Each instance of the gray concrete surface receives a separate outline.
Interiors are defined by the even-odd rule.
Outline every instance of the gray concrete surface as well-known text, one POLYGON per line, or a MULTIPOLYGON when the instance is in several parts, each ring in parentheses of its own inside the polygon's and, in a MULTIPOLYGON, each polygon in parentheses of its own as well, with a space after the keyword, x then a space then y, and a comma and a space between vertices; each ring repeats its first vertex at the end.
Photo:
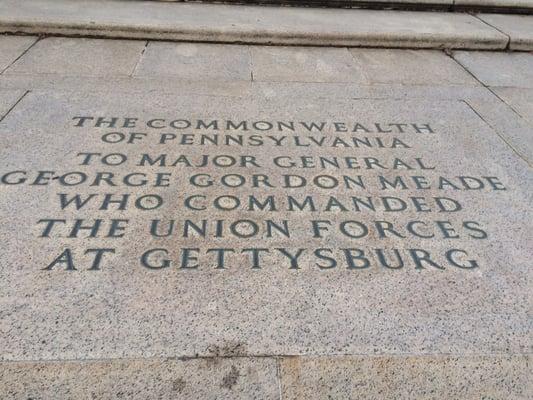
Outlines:
POLYGON ((358 356, 344 357, 299 357, 283 359, 281 365, 283 400, 308 399, 373 399, 392 396, 396 399, 433 399, 437 398, 462 399, 480 399, 484 398, 503 399, 525 399, 532 392, 532 383, 525 376, 532 371, 526 356, 507 357, 477 356, 460 358, 444 355, 435 357, 389 357, 385 356, 365 357, 358 356), (434 382, 430 389, 427 382, 434 382))
POLYGON ((364 84, 393 84, 416 85, 433 85, 446 86, 450 85, 475 86, 479 84, 469 73, 443 52, 431 50, 367 49, 349 49, 352 55, 358 71, 364 76, 364 84))
POLYGON ((480 52, 468 52, 458 51, 453 53, 454 58, 484 84, 488 86, 507 86, 514 87, 533 88, 533 53, 480 52))
POLYGON ((523 118, 528 121, 533 125, 533 89, 511 88, 493 88, 494 92, 514 110, 518 114, 523 118))
POLYGON ((2 89, 0 92, 0 122, 15 105, 20 98, 25 94, 25 90, 6 90, 2 89))
POLYGON ((516 8, 533 8, 533 2, 530 0, 454 0, 454 4, 457 6, 478 6, 493 7, 516 8))
POLYGON ((49 362, 5 363, 0 365, 0 381, 3 399, 115 399, 124 398, 137 400, 156 399, 165 400, 188 399, 247 399, 279 399, 279 387, 277 375, 277 361, 273 358, 226 358, 228 359, 158 360, 82 361, 61 363, 49 362))
POLYGON ((346 48, 295 47, 265 46, 252 46, 251 50, 253 67, 254 81, 283 81, 306 82, 364 82, 364 77, 359 72, 350 53, 346 48))
MULTIPOLYGON (((533 15, 516 15, 494 14, 479 14, 478 17, 492 26, 507 34, 510 38, 510 42, 509 46, 511 50, 522 50, 529 51, 533 50, 533 15)), ((533 9, 533 1, 528 0, 528 1, 533 9)))
POLYGON ((85 76, 102 76, 131 75, 138 61, 145 44, 141 41, 114 40, 73 38, 46 38, 37 42, 26 54, 11 65, 4 73, 43 74, 51 74, 85 76))
POLYGON ((151 41, 148 45, 135 71, 135 76, 160 77, 172 77, 184 80, 213 80, 226 81, 251 79, 251 60, 250 51, 246 46, 232 45, 219 45, 203 43, 187 43, 155 42, 151 41))

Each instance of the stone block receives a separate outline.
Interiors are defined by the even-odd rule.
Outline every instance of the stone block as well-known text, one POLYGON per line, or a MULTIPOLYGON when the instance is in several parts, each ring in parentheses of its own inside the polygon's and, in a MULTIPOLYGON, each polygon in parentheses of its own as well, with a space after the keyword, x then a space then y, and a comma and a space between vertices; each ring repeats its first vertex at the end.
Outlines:
POLYGON ((169 359, 163 360, 154 359, 142 360, 99 360, 92 361, 3 363, 0 369, 0 384, 3 399, 78 399, 110 399, 125 398, 134 400, 157 399, 165 400, 188 399, 260 399, 279 399, 279 389, 276 360, 267 358, 214 358, 182 360, 169 359))
POLYGON ((113 40, 51 37, 41 40, 36 44, 22 57, 9 67, 5 73, 22 74, 56 74, 70 76, 104 76, 131 75, 137 63, 145 45, 145 41, 125 40, 113 40))
POLYGON ((352 57, 346 48, 291 47, 265 46, 250 46, 253 64, 254 81, 275 81, 314 82, 363 82, 364 77, 356 67, 352 57))
MULTIPOLYGON (((477 17, 495 27, 509 36, 510 40, 509 48, 513 50, 518 50, 533 51, 533 15, 520 15, 498 14, 481 14, 477 17)), ((528 3, 529 8, 533 8, 533 2, 528 0, 523 3, 528 3)), ((511 0, 511 3, 520 4, 514 0, 511 0)))
POLYGON ((391 84, 414 85, 432 85, 447 86, 451 85, 472 86, 480 85, 477 81, 452 59, 443 52, 431 50, 372 49, 360 49, 354 48, 350 50, 359 73, 363 77, 362 81, 367 84, 391 84))
POLYGON ((469 355, 526 353, 531 349, 530 291, 531 195, 532 169, 465 102, 424 99, 365 100, 291 96, 267 99, 255 92, 247 98, 153 93, 123 93, 110 87, 106 93, 43 91, 30 92, 0 126, 2 170, 0 239, 2 243, 0 316, 4 325, 0 351, 2 361, 172 357, 211 357, 354 354, 469 355))
POLYGON ((533 54, 516 52, 517 53, 497 52, 476 52, 458 51, 453 53, 453 57, 474 75, 478 79, 484 84, 488 86, 505 86, 529 88, 533 88, 533 54))
POLYGON ((533 388, 531 381, 531 358, 527 356, 485 356, 457 357, 444 355, 432 356, 378 356, 369 357, 359 356, 331 357, 296 357, 283 359, 281 366, 282 398, 287 400, 308 399, 334 399, 377 398, 412 399, 500 399, 527 400, 533 388))
POLYGON ((533 126, 533 89, 505 88, 499 87, 493 89, 496 94, 508 105, 521 117, 529 122, 533 126))
POLYGON ((246 46, 232 45, 220 45, 204 43, 182 43, 150 42, 136 70, 135 76, 152 77, 169 77, 186 80, 201 81, 206 80, 229 81, 251 79, 251 59, 249 50, 246 46))
POLYGON ((24 94, 26 91, 18 90, 0 90, 0 121, 2 121, 10 110, 24 94))

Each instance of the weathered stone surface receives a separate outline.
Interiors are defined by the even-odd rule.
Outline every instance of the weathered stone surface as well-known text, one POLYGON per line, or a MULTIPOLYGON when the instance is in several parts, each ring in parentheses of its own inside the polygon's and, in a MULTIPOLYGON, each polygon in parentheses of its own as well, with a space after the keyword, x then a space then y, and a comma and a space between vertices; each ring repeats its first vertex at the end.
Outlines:
POLYGON ((6 69, 25 51, 38 39, 36 37, 28 36, 14 36, 0 35, 0 74, 6 69))
POLYGON ((380 356, 366 357, 362 356, 340 357, 298 357, 282 359, 281 366, 282 398, 287 400, 308 399, 330 399, 379 398, 410 399, 436 399, 440 398, 457 399, 528 399, 533 389, 531 379, 531 358, 527 356, 485 356, 457 357, 442 355, 425 357, 393 356, 380 356))
POLYGON ((239 358, 228 359, 158 360, 126 360, 92 361, 0 363, 0 385, 3 399, 113 399, 122 398, 143 400, 148 399, 174 400, 179 399, 279 399, 279 389, 276 360, 268 358, 239 358))
POLYGON ((0 90, 0 121, 3 120, 6 115, 9 111, 23 95, 24 95, 25 91, 17 90, 0 90))
POLYGON ((1 74, 0 79, 1 88, 12 90, 56 90, 65 93, 72 92, 77 94, 81 91, 96 92, 105 92, 111 87, 119 86, 122 92, 131 95, 136 95, 151 91, 169 95, 177 92, 184 94, 242 97, 251 94, 252 81, 238 81, 192 80, 186 81, 172 76, 148 77, 108 76, 104 77, 92 76, 67 76, 51 74, 1 74))
MULTIPOLYGON (((152 42, 135 69, 135 80, 124 77, 103 80, 99 77, 85 77, 81 80, 73 77, 35 73, 30 76, 8 75, 0 76, 3 87, 16 88, 58 88, 65 91, 77 87, 88 90, 104 90, 111 85, 120 85, 122 91, 127 91, 134 87, 170 93, 175 86, 180 92, 191 91, 196 94, 221 94, 220 88, 227 87, 232 89, 224 93, 242 96, 248 95, 250 86, 243 82, 250 81, 252 71, 254 82, 268 81, 273 82, 349 82, 364 85, 384 83, 402 85, 431 85, 433 91, 446 86, 448 90, 456 90, 450 87, 465 88, 480 84, 459 65, 442 52, 419 50, 351 49, 353 56, 345 49, 336 48, 290 47, 234 46, 204 44, 166 43, 152 42), (178 49, 185 49, 190 57, 177 57, 178 49), (225 55, 218 47, 224 48, 226 56, 225 61, 219 61, 225 55), (255 55, 252 63, 249 57, 249 52, 255 55), (202 90, 202 85, 209 86, 209 90, 202 90)), ((342 92, 361 89, 347 89, 346 84, 335 87, 331 86, 336 97, 342 96, 342 92)))
POLYGON ((82 35, 105 37, 234 43, 248 43, 329 46, 371 46, 376 47, 502 49, 507 45, 507 36, 470 15, 446 13, 332 9, 219 5, 215 4, 185 4, 154 2, 91 1, 75 2, 64 0, 27 0, 23 2, 12 0, 0 0, 0 32, 13 32, 82 35))
POLYGON ((521 8, 533 8, 533 3, 529 0, 455 0, 454 4, 458 6, 475 6, 498 7, 521 8))
MULTIPOLYGON (((514 50, 533 50, 533 15, 519 15, 497 14, 482 14, 477 16, 484 21, 497 28, 501 31, 510 36, 510 48, 514 50)), ((528 3, 529 7, 533 9, 533 1, 527 0, 523 2, 528 3)), ((509 0, 517 5, 520 2, 515 0, 509 0)))
MULTIPOLYGON (((0 128, 3 185, 0 203, 2 250, 0 311, 2 338, 0 353, 3 360, 115 358, 120 357, 321 354, 525 354, 531 349, 530 288, 531 169, 463 101, 347 100, 289 97, 266 101, 260 94, 241 99, 233 97, 163 95, 146 92, 131 96, 110 89, 104 97, 99 93, 32 92, 4 120, 0 128), (197 164, 202 155, 250 156, 257 164, 199 167, 137 166, 141 154, 169 154, 169 160, 184 155, 197 164), (72 203, 61 208, 60 195, 131 195, 123 211, 116 203, 103 206, 98 196, 77 211, 72 203), (168 127, 169 120, 192 120, 248 121, 250 129, 179 129, 185 121, 168 127), (80 175, 62 176, 70 171, 84 172, 92 182, 97 172, 113 172, 116 184, 64 186, 80 175), (125 154, 130 158, 120 166, 101 164, 98 155, 86 166, 82 152, 125 154), (439 189, 434 185, 440 175, 462 187, 458 176, 471 176, 471 185, 484 184, 481 190, 439 189), (171 237, 151 237, 148 229, 153 219, 176 221, 177 229, 171 237), (203 134, 243 135, 244 145, 199 144, 203 134), (319 168, 308 163, 319 162, 319 157, 357 157, 359 165, 319 168), (120 117, 115 126, 75 125, 81 116, 120 117), (260 226, 258 234, 240 238, 227 227, 238 220, 249 220, 247 227, 260 226), (197 223, 206 218, 210 226, 204 239, 193 229, 183 238, 183 222, 188 219, 197 223), (101 136, 121 137, 115 132, 148 134, 138 142, 109 144, 101 136), (406 189, 380 189, 379 175, 392 179, 398 175, 409 183, 406 189), (250 194, 263 201, 271 195, 279 206, 269 211, 249 208, 250 194), (350 196, 371 197, 376 203, 376 211, 352 209, 350 196), (397 248, 405 267, 395 270, 383 267, 375 249, 383 249, 391 266, 397 248), (125 174, 144 172, 150 184, 132 187, 121 183, 125 174), (399 197, 408 205, 405 211, 385 211, 383 196, 399 197), (287 208, 287 195, 301 202, 311 195, 318 210, 287 208), (84 219, 84 227, 97 218, 105 232, 72 231, 76 219, 84 219), (307 180, 304 187, 283 188, 283 174, 299 175, 307 180), (352 136, 369 140, 372 146, 331 146, 336 137, 352 142, 352 136), (357 180, 360 174, 365 186, 325 188, 346 176, 357 180), (296 121, 296 132, 263 128, 278 121, 296 121), (264 228, 267 219, 289 227, 290 237, 275 228, 271 236, 264 228), (373 132, 343 133, 342 120, 350 126, 357 121, 373 132), (414 260, 412 251, 425 250, 439 266, 414 260), (307 131, 302 122, 327 123, 324 133, 307 131), (275 156, 289 157, 298 164, 289 168, 273 164, 275 156), (216 182, 205 188, 206 175, 195 185, 190 184, 193 174, 209 174, 216 182), (94 265, 94 249, 115 249, 104 255, 97 269, 94 265), (229 248, 223 269, 212 249, 229 248), (268 249, 257 263, 243 249, 268 249), (346 203, 346 211, 338 205, 326 208, 331 195, 346 203), (147 128, 148 119, 163 119, 164 128, 147 128), (302 254, 295 265, 279 249, 302 254), (45 233, 46 219, 66 219, 45 233), (327 248, 337 264, 312 252, 327 248), (26 170, 30 181, 13 185, 23 175, 6 172, 26 170), (389 169, 368 169, 369 156, 389 169), (236 200, 223 195, 235 196, 243 202, 236 210, 223 211, 236 200), (433 189, 415 189, 412 176, 426 176, 418 184, 433 189), (443 212, 433 197, 450 197, 443 212), (184 204, 195 195, 194 207, 205 205, 207 210, 194 210, 184 204), (213 230, 214 220, 224 220, 222 235, 213 230), (167 188, 165 174, 157 186, 154 173, 171 173, 167 188), (71 249, 74 265, 66 264, 64 249, 71 249), (162 134, 177 136, 165 144, 158 144, 162 134), (141 209, 157 205, 156 195, 160 195, 164 205, 154 210, 141 209), (396 158, 405 160, 407 166, 391 169, 396 158), (311 230, 311 220, 322 221, 318 233, 311 230), (38 170, 52 171, 33 184, 38 170), (425 203, 417 213, 411 196, 425 203), (159 247, 169 251, 151 253, 142 261, 143 254, 159 247), (408 145, 390 148, 394 137, 408 145), (110 229, 111 219, 129 219, 110 229), (422 221, 413 226, 416 236, 405 227, 412 221, 422 221), (377 123, 390 128, 391 132, 377 132, 377 123), (357 257, 357 249, 362 249, 369 262, 357 257), (403 133, 389 123, 405 123, 403 133), (270 137, 286 137, 278 147, 270 137), (153 195, 138 204, 134 203, 142 195, 153 195), (454 199, 463 209, 452 212, 454 199), (157 269, 167 258, 171 265, 157 269), (433 133, 423 126, 430 123, 433 133)), ((111 165, 121 159, 117 154, 106 159, 111 165)), ((241 225, 240 236, 251 234, 241 225)), ((135 176, 133 184, 140 184, 142 176, 135 176)))
POLYGON ((533 88, 533 54, 529 53, 481 52, 474 52, 458 51, 453 53, 453 57, 466 68, 482 82, 489 86, 509 86, 516 87, 533 88))
POLYGON ((202 80, 209 79, 221 81, 236 80, 251 80, 251 62, 250 51, 246 46, 232 45, 221 45, 202 43, 178 43, 150 42, 136 70, 135 76, 146 76, 150 77, 169 76, 187 80, 202 80))
POLYGON ((364 77, 356 67, 352 57, 346 48, 293 47, 265 46, 249 46, 252 56, 254 81, 284 81, 307 82, 364 82, 364 77))
POLYGON ((350 82, 362 84, 375 84, 436 85, 466 85, 475 86, 480 84, 452 59, 440 51, 422 50, 376 49, 315 48, 311 47, 267 47, 251 46, 254 80, 259 81, 326 82, 350 82))
POLYGON ((377 49, 350 49, 358 71, 364 83, 371 84, 384 84, 429 85, 450 85, 475 86, 480 84, 451 58, 441 51, 421 50, 377 49))
POLYGON ((470 96, 488 98, 493 96, 487 89, 481 86, 453 86, 388 84, 366 85, 351 83, 303 83, 299 82, 217 81, 210 80, 200 81, 186 81, 168 76, 156 78, 144 77, 65 77, 59 75, 39 74, 34 75, 18 74, 0 75, 0 83, 3 88, 11 90, 53 90, 76 93, 80 91, 99 92, 104 92, 115 84, 120 86, 121 92, 135 95, 149 91, 155 91, 164 95, 179 93, 183 95, 209 95, 252 98, 259 94, 268 99, 276 99, 282 97, 304 96, 308 98, 317 98, 326 97, 334 99, 350 99, 357 98, 376 99, 391 98, 395 99, 460 100, 470 96))
POLYGON ((513 108, 496 98, 488 100, 478 98, 468 99, 468 104, 486 121, 511 148, 531 166, 533 166, 533 128, 530 123, 515 112, 513 108))
POLYGON ((41 40, 36 44, 22 57, 7 69, 5 73, 44 74, 53 74, 83 76, 104 76, 131 75, 145 45, 144 41, 139 41, 67 38, 56 38, 52 37, 41 40))
POLYGON ((496 94, 519 114, 523 118, 528 121, 533 127, 533 89, 505 88, 498 87, 493 89, 496 94))
POLYGON ((533 89, 527 89, 496 87, 492 89, 499 97, 502 101, 501 102, 491 101, 484 101, 480 99, 473 99, 470 102, 489 124, 494 127, 507 142, 525 159, 533 166, 533 89))
MULTIPOLYGON (((396 0, 395 3, 398 4, 407 3, 412 5, 415 4, 421 4, 444 5, 452 5, 454 0, 396 0)), ((376 5, 380 5, 380 3, 391 3, 391 0, 346 0, 345 4, 352 5, 356 6, 362 3, 366 5, 373 3, 376 5)))

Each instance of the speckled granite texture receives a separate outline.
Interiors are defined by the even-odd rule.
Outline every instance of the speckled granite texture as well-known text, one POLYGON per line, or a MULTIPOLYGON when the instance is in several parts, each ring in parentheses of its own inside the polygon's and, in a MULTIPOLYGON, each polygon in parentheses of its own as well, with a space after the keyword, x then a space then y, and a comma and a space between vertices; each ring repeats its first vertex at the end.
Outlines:
MULTIPOLYGON (((388 398, 527 399, 531 391, 531 275, 532 131, 527 72, 511 81, 520 88, 497 86, 508 81, 509 59, 493 58, 506 72, 483 68, 491 59, 484 54, 375 50, 333 49, 325 54, 304 47, 296 50, 224 46, 227 55, 214 45, 152 45, 146 42, 79 41, 79 57, 65 59, 65 48, 77 45, 77 39, 43 39, 6 57, 6 70, 0 74, 0 266, 0 398, 13 399, 151 399, 319 399, 388 398)), ((526 54, 520 57, 523 66, 530 62, 526 54)))

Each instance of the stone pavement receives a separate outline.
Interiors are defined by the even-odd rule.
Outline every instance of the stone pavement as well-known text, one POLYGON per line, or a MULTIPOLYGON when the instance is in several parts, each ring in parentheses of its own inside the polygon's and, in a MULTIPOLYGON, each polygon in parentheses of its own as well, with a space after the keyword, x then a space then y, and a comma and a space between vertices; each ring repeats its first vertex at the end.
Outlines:
POLYGON ((2 36, 0 40, 0 214, 2 218, 0 272, 0 391, 2 399, 116 399, 343 399, 366 398, 431 399, 527 399, 531 397, 531 304, 533 113, 533 53, 523 52, 456 51, 266 46, 52 37, 2 36))

